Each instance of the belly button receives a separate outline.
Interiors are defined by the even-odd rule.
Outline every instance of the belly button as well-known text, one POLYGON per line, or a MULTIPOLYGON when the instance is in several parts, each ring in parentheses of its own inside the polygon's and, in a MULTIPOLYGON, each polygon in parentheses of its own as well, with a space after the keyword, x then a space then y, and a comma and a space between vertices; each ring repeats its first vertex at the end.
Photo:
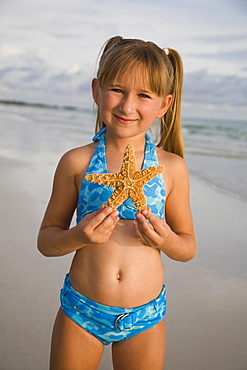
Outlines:
POLYGON ((120 280, 121 278, 120 272, 117 276, 117 280, 120 280))

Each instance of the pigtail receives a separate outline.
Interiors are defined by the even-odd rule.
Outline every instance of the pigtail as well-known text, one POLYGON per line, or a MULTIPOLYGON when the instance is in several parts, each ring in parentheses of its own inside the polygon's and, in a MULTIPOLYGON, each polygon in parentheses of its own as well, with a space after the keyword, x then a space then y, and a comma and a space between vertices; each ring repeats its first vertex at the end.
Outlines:
MULTIPOLYGON (((183 68, 182 61, 179 54, 174 49, 162 49, 154 43, 136 39, 124 39, 120 36, 116 36, 109 39, 102 48, 102 53, 99 62, 99 66, 97 75, 99 95, 104 84, 125 75, 125 73, 131 70, 137 70, 140 66, 144 66, 146 71, 146 77, 149 79, 150 89, 160 96, 164 97, 170 93, 172 96, 172 102, 166 113, 160 120, 160 141, 158 146, 167 151, 177 154, 182 157, 184 156, 184 147, 181 129, 181 109, 183 76, 183 68)), ((98 107, 97 112, 95 133, 96 133, 106 126, 102 120, 98 107)))
POLYGON ((104 57, 105 53, 115 45, 120 44, 123 39, 121 36, 115 36, 113 37, 106 41, 106 42, 103 46, 102 56, 101 57, 101 61, 104 57))
POLYGON ((182 97, 183 75, 183 66, 181 58, 179 54, 173 49, 164 49, 165 58, 169 58, 169 60, 173 68, 173 76, 169 90, 167 94, 172 94, 172 101, 165 115, 161 118, 160 139, 158 146, 167 151, 177 154, 182 157, 184 157, 184 144, 181 129, 181 109, 182 97))

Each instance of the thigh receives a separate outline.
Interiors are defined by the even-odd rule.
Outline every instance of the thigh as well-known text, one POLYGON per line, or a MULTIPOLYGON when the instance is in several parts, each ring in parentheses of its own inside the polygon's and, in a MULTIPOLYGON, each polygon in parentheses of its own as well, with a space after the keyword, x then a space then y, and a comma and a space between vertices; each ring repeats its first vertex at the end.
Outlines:
POLYGON ((60 307, 55 321, 53 330, 51 347, 50 366, 50 370, 92 370, 97 369, 105 346, 96 338, 82 328, 67 316, 60 307))
POLYGON ((166 341, 165 328, 165 321, 163 320, 153 327, 126 340, 121 342, 114 343, 112 346, 112 352, 114 368, 116 370, 122 370, 126 369, 131 370, 162 370, 164 366, 165 350, 166 341))

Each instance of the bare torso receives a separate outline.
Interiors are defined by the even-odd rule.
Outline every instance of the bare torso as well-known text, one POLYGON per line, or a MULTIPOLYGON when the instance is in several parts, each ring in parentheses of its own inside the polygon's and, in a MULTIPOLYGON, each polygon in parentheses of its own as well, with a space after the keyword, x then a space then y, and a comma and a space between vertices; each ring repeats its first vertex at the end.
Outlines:
MULTIPOLYGON (((164 273, 159 250, 155 248, 144 246, 138 239, 132 224, 131 220, 120 219, 107 243, 105 244, 90 245, 82 248, 77 251, 73 260, 70 271, 70 277, 72 285, 75 289, 85 296, 99 303, 112 306, 128 308, 142 305, 157 297, 161 291, 164 280, 164 273)), ((119 171, 123 153, 119 153, 119 157, 108 155, 107 162, 108 172, 114 172, 119 171)), ((85 172, 85 167, 76 179, 77 188, 79 193, 85 172)), ((137 158, 137 166, 141 169, 143 158, 143 152, 137 158)), ((91 151, 88 163, 93 155, 96 145, 91 143, 90 147, 91 151)))
POLYGON ((135 234, 131 220, 120 220, 107 244, 95 245, 87 246, 77 251, 71 266, 70 275, 72 286, 78 291, 87 297, 99 303, 112 306, 129 308, 138 306, 144 304, 157 297, 161 290, 164 279, 160 253, 157 249, 145 246, 138 240, 135 234))

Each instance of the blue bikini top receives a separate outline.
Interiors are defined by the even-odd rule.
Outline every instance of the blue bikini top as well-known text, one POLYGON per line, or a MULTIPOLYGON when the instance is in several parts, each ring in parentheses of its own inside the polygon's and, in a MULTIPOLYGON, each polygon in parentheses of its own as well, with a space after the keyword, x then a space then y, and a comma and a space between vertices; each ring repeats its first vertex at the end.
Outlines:
MULTIPOLYGON (((77 218, 77 223, 79 223, 83 217, 99 209, 103 203, 107 203, 114 190, 111 186, 101 185, 87 181, 84 176, 78 199, 77 218)), ((166 196, 164 180, 162 174, 159 174, 144 185, 143 190, 146 197, 147 206, 151 208, 151 212, 158 217, 164 219, 165 196, 166 196)), ((93 137, 93 141, 99 141, 85 175, 96 173, 108 173, 106 161, 105 148, 105 144, 106 126, 93 137)), ((159 165, 155 146, 147 133, 145 137, 146 138, 144 158, 142 169, 159 165)), ((135 214, 138 212, 134 204, 131 199, 128 199, 117 208, 119 212, 119 218, 126 219, 135 219, 135 214)))

